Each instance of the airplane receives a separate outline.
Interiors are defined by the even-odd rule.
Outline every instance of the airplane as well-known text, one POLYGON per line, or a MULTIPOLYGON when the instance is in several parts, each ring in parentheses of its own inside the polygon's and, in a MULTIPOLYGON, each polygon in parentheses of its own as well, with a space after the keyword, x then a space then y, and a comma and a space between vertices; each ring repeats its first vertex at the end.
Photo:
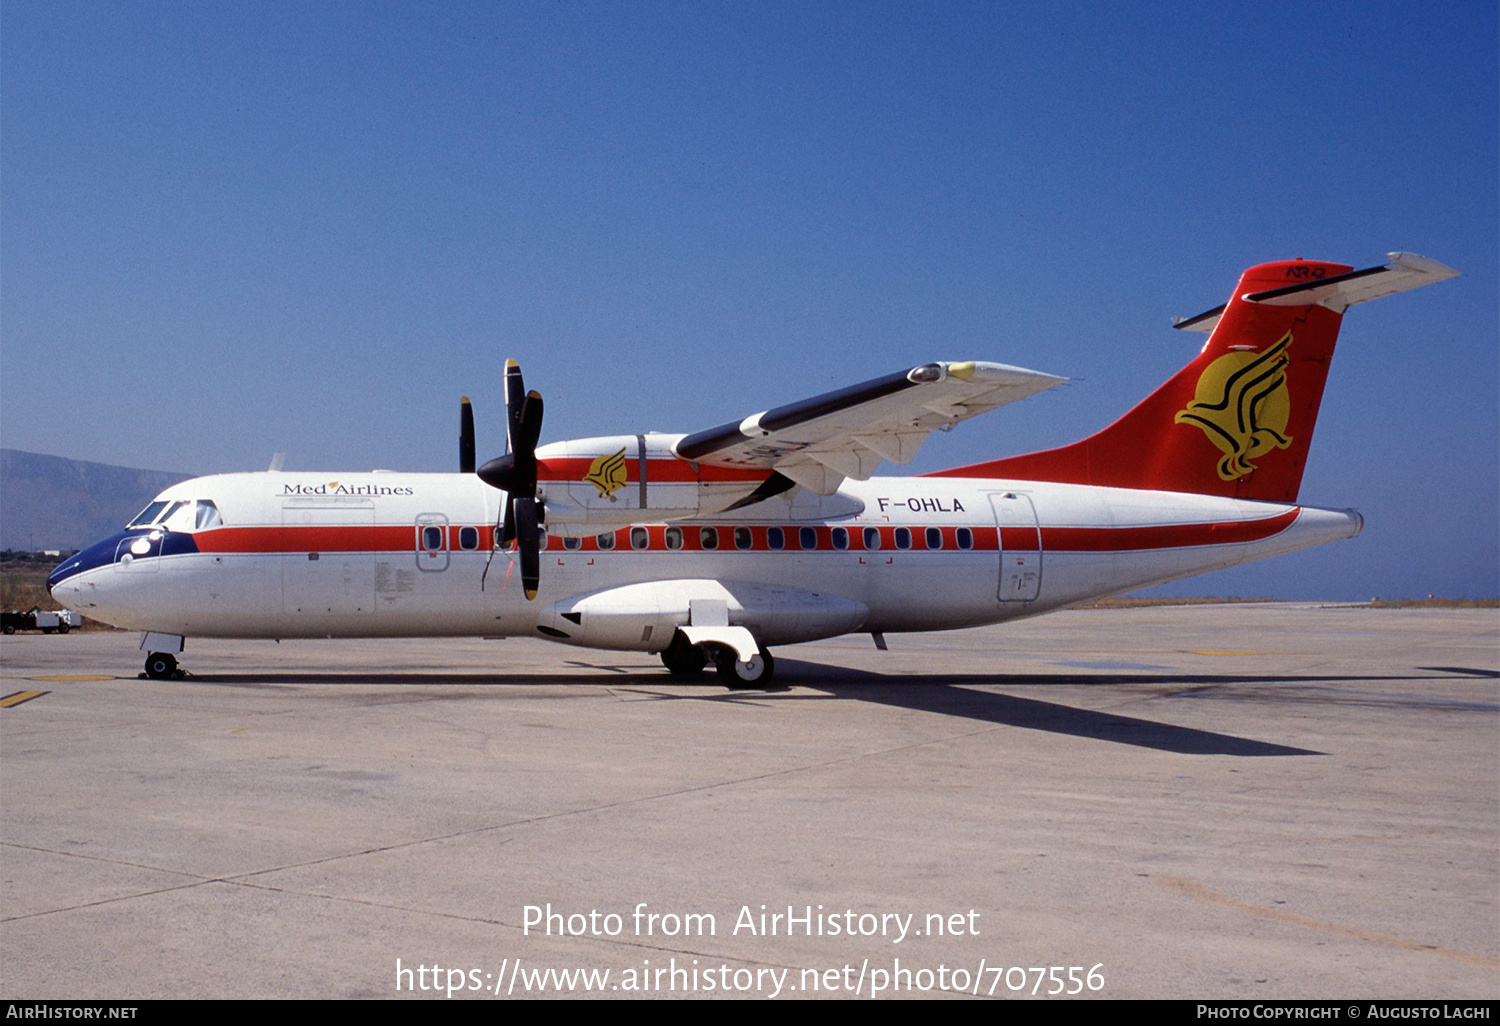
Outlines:
POLYGON ((1062 384, 1056 375, 983 361, 930 362, 690 434, 637 433, 539 444, 544 404, 512 359, 505 367, 507 454, 476 467, 472 406, 461 401, 460 473, 305 473, 272 471, 205 476, 168 487, 122 530, 66 559, 48 579, 54 598, 96 620, 140 632, 148 677, 176 677, 186 638, 530 636, 570 645, 658 654, 672 675, 691 679, 711 662, 729 687, 764 687, 775 673, 771 648, 863 631, 883 650, 887 633, 965 628, 1021 618, 1358 534, 1364 522, 1358 511, 1300 506, 1298 493, 1337 333, 1348 306, 1457 276, 1453 269, 1415 254, 1390 253, 1387 263, 1368 268, 1300 258, 1251 266, 1225 304, 1174 325, 1209 335, 1195 359, 1111 425, 1072 445, 909 477, 875 477, 882 462, 909 463, 930 433, 1062 384))

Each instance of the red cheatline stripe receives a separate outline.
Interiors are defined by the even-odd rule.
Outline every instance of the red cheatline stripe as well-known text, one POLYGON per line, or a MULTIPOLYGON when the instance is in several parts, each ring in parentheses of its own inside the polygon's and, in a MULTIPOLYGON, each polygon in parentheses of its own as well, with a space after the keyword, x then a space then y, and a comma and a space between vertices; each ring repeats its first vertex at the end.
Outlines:
POLYGON ((417 534, 414 524, 372 527, 334 526, 324 527, 225 527, 197 533, 194 537, 200 553, 248 553, 366 551, 394 551, 415 550, 417 534))
MULTIPOLYGON (((1301 510, 1294 508, 1276 516, 1247 521, 1100 528, 1084 527, 1043 527, 1040 531, 1041 548, 1048 552, 1142 551, 1251 542, 1267 538, 1290 528, 1301 510)), ((194 536, 200 553, 368 552, 417 552, 419 536, 415 524, 371 527, 229 527, 200 532, 194 536)), ((835 550, 829 525, 746 525, 751 534, 751 551, 802 551, 799 534, 804 526, 814 529, 817 551, 920 551, 927 548, 925 526, 910 526, 910 549, 896 547, 896 525, 879 525, 880 545, 868 549, 863 539, 866 525, 852 524, 846 528, 846 549, 835 550), (780 550, 771 550, 768 534, 771 526, 780 527, 785 542, 780 550)), ((1034 551, 1039 541, 1036 528, 1007 526, 1003 530, 1003 547, 1010 551, 1034 551)), ((994 551, 1000 540, 994 527, 972 527, 973 551, 994 551)), ((681 526, 681 551, 708 551, 698 524, 681 526)), ((547 551, 601 552, 596 535, 583 538, 579 549, 567 550, 560 535, 548 538, 547 551)), ((642 525, 649 540, 646 551, 668 551, 665 524, 642 525)), ((717 552, 738 552, 733 525, 717 526, 717 552)), ((616 552, 632 552, 630 527, 612 531, 616 552)), ((940 527, 943 551, 959 551, 955 527, 940 527)), ((460 525, 449 525, 446 551, 459 552, 460 525)), ((481 552, 488 552, 490 525, 474 526, 481 552)))

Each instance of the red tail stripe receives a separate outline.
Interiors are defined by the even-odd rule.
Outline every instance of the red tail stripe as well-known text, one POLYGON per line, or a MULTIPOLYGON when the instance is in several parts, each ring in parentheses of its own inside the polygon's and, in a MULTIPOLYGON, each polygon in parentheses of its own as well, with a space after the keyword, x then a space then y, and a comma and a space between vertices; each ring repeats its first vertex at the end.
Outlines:
MULTIPOLYGON (((1285 531, 1297 518, 1301 510, 1295 508, 1277 516, 1249 521, 1110 528, 1043 527, 1041 533, 1044 551, 1133 551, 1241 543, 1260 540, 1285 531)), ((1007 549, 1035 548, 1035 543, 1011 545, 1011 528, 1006 528, 1004 536, 1007 549)), ((1031 534, 1034 540, 1034 533, 1025 528, 1021 533, 1031 534)))

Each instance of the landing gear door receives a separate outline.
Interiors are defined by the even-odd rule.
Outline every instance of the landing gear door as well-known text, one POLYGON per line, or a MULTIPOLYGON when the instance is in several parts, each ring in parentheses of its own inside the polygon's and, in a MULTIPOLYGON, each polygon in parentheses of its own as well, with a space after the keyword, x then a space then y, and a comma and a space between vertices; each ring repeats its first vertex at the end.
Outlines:
POLYGON ((1000 555, 1000 572, 998 599, 1003 602, 1031 602, 1038 598, 1042 569, 1042 548, 1038 520, 1030 497, 1023 493, 992 493, 989 497, 998 527, 1000 555))

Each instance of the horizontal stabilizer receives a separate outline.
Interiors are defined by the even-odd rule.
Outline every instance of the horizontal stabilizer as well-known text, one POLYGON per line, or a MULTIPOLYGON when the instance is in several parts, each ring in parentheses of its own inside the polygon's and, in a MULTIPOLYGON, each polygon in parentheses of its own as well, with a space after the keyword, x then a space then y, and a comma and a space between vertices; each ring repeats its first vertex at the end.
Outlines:
MULTIPOLYGON (((1249 302, 1275 306, 1322 306, 1340 314, 1352 305, 1456 277, 1459 272, 1438 262, 1416 254, 1394 252, 1387 254, 1390 262, 1384 265, 1246 294, 1242 298, 1249 302)), ((1174 328, 1211 333, 1226 307, 1220 306, 1193 317, 1175 320, 1174 328)))

